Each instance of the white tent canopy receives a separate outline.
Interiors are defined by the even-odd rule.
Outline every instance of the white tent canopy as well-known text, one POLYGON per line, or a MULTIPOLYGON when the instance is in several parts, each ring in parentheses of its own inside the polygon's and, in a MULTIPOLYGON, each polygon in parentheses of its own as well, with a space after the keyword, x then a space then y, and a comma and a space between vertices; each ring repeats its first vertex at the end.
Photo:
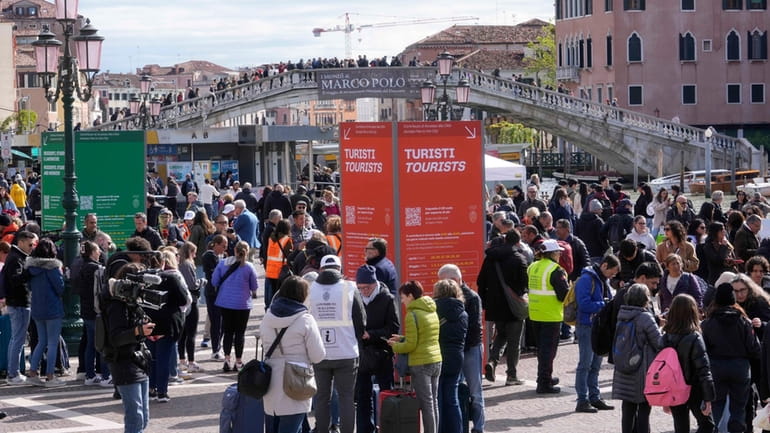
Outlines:
POLYGON ((523 183, 526 178, 526 167, 520 164, 513 163, 487 154, 485 154, 485 179, 487 182, 494 181, 517 181, 523 183))

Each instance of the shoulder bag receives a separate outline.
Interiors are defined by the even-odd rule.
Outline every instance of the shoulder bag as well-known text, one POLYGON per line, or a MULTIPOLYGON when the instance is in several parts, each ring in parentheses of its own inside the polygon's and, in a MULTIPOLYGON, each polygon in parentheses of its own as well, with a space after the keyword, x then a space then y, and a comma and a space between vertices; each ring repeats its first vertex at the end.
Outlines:
POLYGON ((289 397, 295 400, 306 400, 311 398, 317 393, 317 387, 314 375, 314 371, 312 365, 287 361, 284 368, 283 383, 284 392, 289 397))
POLYGON ((270 347, 267 353, 263 355, 263 360, 254 359, 248 362, 241 370, 238 374, 238 391, 256 399, 261 399, 268 391, 271 379, 272 369, 265 361, 270 358, 288 328, 282 328, 278 334, 275 340, 270 347))
POLYGON ((509 307, 512 313, 517 320, 524 320, 528 318, 528 299, 526 294, 523 296, 519 296, 504 280, 500 264, 499 262, 495 262, 495 267, 497 276, 509 307))

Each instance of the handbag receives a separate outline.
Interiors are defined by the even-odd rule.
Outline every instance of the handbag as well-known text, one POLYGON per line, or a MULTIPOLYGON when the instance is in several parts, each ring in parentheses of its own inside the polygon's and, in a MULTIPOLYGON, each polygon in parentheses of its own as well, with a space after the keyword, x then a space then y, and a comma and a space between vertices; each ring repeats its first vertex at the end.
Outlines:
POLYGON ((389 354, 386 350, 375 345, 366 345, 361 347, 361 352, 359 358, 358 372, 375 374, 379 369, 383 361, 389 354))
MULTIPOLYGON (((408 362, 408 353, 399 353, 396 357, 396 362, 395 369, 399 376, 402 378, 410 374, 408 362)), ((415 312, 413 310, 412 313, 415 323, 415 327, 419 333, 418 320, 415 312)), ((405 322, 404 325, 405 328, 405 322)))
POLYGON ((287 396, 295 400, 306 400, 311 398, 317 393, 317 387, 314 375, 314 371, 312 365, 308 365, 287 361, 284 366, 283 385, 284 391, 287 396))
POLYGON ((272 367, 265 362, 270 358, 288 328, 282 328, 278 334, 275 340, 270 347, 267 353, 263 355, 263 360, 254 359, 248 362, 241 370, 238 374, 238 392, 260 400, 268 391, 271 379, 272 367))
POLYGON ((756 416, 753 420, 753 425, 760 428, 764 430, 770 430, 770 404, 767 404, 761 408, 757 411, 756 416))
POLYGON ((495 262, 495 267, 498 278, 509 307, 512 313, 517 320, 524 320, 528 318, 528 298, 526 294, 519 296, 504 280, 499 262, 495 262))

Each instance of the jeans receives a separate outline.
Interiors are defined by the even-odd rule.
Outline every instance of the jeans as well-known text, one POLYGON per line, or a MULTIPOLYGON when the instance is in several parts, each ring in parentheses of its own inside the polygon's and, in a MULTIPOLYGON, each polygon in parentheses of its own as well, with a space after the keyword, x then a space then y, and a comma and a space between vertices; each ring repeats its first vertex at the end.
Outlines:
POLYGON ((149 387, 156 389, 158 394, 167 394, 168 390, 168 385, 170 370, 170 360, 172 352, 175 347, 175 341, 169 336, 165 336, 155 341, 147 340, 146 344, 152 355, 152 359, 150 362, 149 387))
POLYGON ((277 280, 275 279, 265 278, 264 291, 264 296, 265 310, 268 310, 273 297, 276 290, 273 289, 274 285, 277 285, 277 280))
POLYGON ((355 429, 355 420, 356 414, 354 402, 355 387, 358 365, 358 358, 353 359, 331 360, 326 360, 314 365, 317 388, 315 413, 317 433, 328 433, 330 424, 330 403, 332 392, 332 380, 339 395, 340 421, 340 433, 353 433, 355 429))
POLYGON ((222 317, 220 308, 215 305, 216 296, 209 297, 206 297, 207 312, 210 323, 210 327, 209 336, 212 353, 216 354, 221 350, 222 334, 222 317))
MULTIPOLYGON (((506 357, 506 371, 507 377, 517 378, 517 367, 520 355, 520 343, 524 324, 524 320, 514 320, 509 322, 495 322, 495 327, 496 333, 490 353, 488 360, 497 366, 501 351, 507 346, 506 357)), ((471 393, 473 396, 473 391, 471 388, 471 393)))
POLYGON ((552 386, 553 364, 558 349, 560 326, 562 322, 545 322, 531 321, 537 344, 537 359, 538 363, 537 372, 537 386, 547 388, 552 386))
POLYGON ((439 415, 439 431, 443 433, 462 433, 463 429, 462 424, 462 418, 458 396, 458 388, 460 377, 460 373, 441 374, 439 377, 438 397, 439 415))
POLYGON ((591 325, 578 324, 576 327, 576 334, 578 339, 579 353, 579 361, 576 369, 575 384, 578 402, 595 401, 600 400, 600 392, 598 383, 598 379, 602 358, 593 352, 591 344, 591 325))
POLYGON ((124 417, 125 433, 142 433, 147 427, 149 420, 149 390, 148 381, 145 380, 141 382, 127 385, 118 385, 117 387, 120 394, 124 410, 124 417))
POLYGON ((18 376, 20 373, 20 365, 23 361, 24 345, 30 320, 30 307, 22 307, 8 306, 7 308, 11 323, 11 337, 8 349, 8 377, 11 378, 18 376))
POLYGON ((622 404, 622 418, 621 423, 622 429, 622 433, 647 432, 650 430, 649 425, 649 419, 651 410, 651 406, 646 403, 634 403, 623 401, 622 404))
POLYGON ((719 359, 710 359, 715 388, 716 398, 712 405, 714 422, 718 424, 724 413, 726 403, 725 399, 729 396, 729 420, 727 424, 727 433, 744 432, 746 428, 745 412, 749 396, 750 380, 750 371, 749 360, 740 358, 728 359, 719 359))
POLYGON ((96 350, 94 345, 95 325, 95 320, 91 319, 83 319, 83 323, 86 334, 86 341, 84 357, 84 366, 86 378, 92 378, 96 376, 95 367, 96 350))
POLYGON ((437 424, 439 417, 437 400, 438 390, 438 384, 441 368, 441 362, 426 364, 414 366, 410 366, 412 382, 419 404, 422 417, 423 429, 424 433, 438 433, 437 424))
POLYGON ((59 319, 41 320, 35 319, 35 321, 38 337, 38 342, 34 350, 30 360, 30 369, 34 371, 38 369, 44 353, 47 349, 46 375, 51 376, 55 373, 56 359, 58 351, 59 338, 61 331, 63 318, 57 318, 59 319))
MULTIPOLYGON (((462 374, 469 388, 471 400, 469 417, 473 425, 473 429, 482 432, 484 431, 485 418, 484 413, 484 400, 482 390, 482 380, 481 367, 483 352, 483 345, 479 345, 468 349, 464 353, 463 370, 462 374)), ((519 352, 518 342, 513 346, 509 346, 509 352, 516 348, 515 352, 519 352)), ((516 321, 522 324, 523 326, 523 321, 516 321)), ((519 336, 521 336, 521 331, 519 331, 519 336)))
POLYGON ((272 432, 277 433, 299 433, 301 427, 306 414, 302 413, 290 415, 276 416, 271 417, 273 421, 273 425, 272 432))
MULTIPOLYGON (((356 422, 358 433, 373 433, 375 430, 374 415, 374 407, 379 403, 372 398, 373 386, 372 375, 368 373, 363 374, 359 372, 356 382, 357 406, 356 422)), ((392 389, 393 381, 393 370, 392 357, 389 357, 386 362, 389 367, 384 367, 375 375, 380 391, 392 389)))

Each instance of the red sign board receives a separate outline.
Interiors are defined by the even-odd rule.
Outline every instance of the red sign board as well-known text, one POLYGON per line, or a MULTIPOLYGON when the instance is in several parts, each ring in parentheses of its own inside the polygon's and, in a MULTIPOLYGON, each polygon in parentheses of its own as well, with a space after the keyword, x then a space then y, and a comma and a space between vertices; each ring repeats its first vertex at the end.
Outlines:
POLYGON ((342 190, 343 244, 343 273, 353 280, 357 269, 365 262, 364 249, 369 239, 373 237, 385 238, 389 245, 387 256, 395 262, 394 256, 395 210, 393 203, 394 168, 393 161, 393 124, 389 122, 363 123, 340 123, 340 167, 341 183, 345 186, 342 190))
POLYGON ((484 183, 482 133, 481 123, 477 121, 461 122, 406 122, 398 124, 398 180, 399 188, 397 202, 400 213, 400 246, 401 281, 419 280, 428 293, 432 293, 432 285, 437 279, 438 269, 444 264, 453 263, 461 269, 465 281, 474 285, 483 257, 485 211, 482 205, 482 191, 484 183))

